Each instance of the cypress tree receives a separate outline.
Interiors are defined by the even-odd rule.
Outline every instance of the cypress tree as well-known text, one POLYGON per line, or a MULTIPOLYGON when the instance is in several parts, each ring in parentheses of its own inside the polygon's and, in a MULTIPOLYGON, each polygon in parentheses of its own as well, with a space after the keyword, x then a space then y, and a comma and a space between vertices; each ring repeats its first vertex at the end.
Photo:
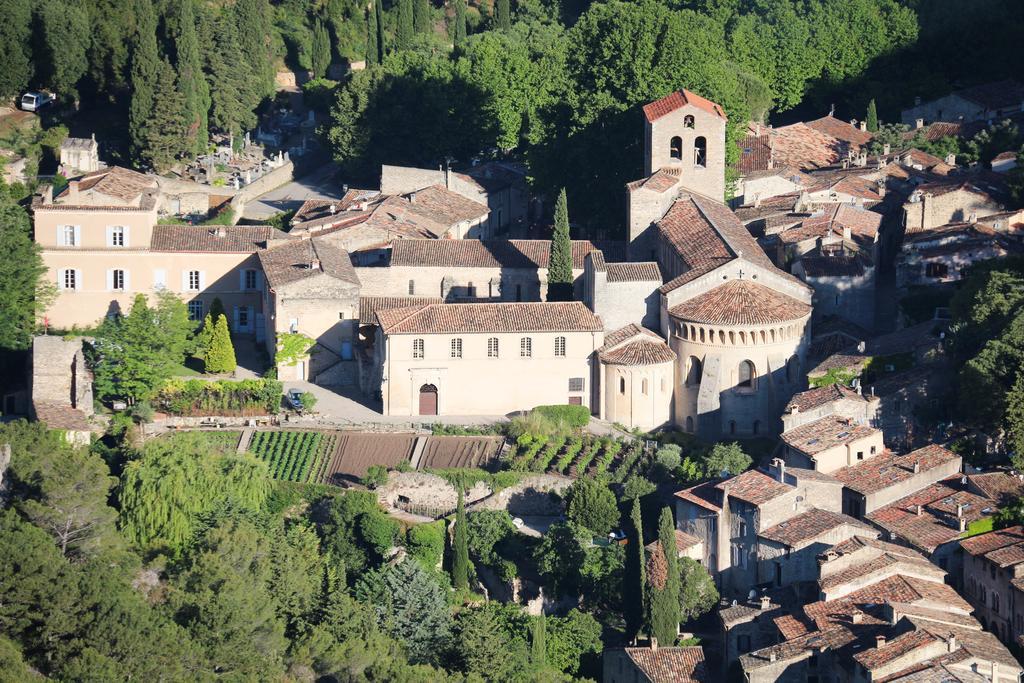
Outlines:
POLYGON ((624 587, 626 630, 627 639, 634 639, 645 625, 646 599, 645 553, 639 497, 633 499, 633 503, 630 516, 633 528, 633 532, 628 541, 626 564, 624 575, 624 587))
POLYGON ((377 63, 382 63, 386 52, 386 46, 384 30, 384 24, 382 14, 382 0, 374 0, 374 6, 375 28, 377 35, 377 63))
POLYGON ((465 0, 455 0, 455 14, 454 19, 453 42, 456 47, 460 47, 464 44, 467 34, 467 28, 466 7, 465 0))
POLYGON ((160 173, 169 169, 179 157, 192 151, 193 147, 188 134, 186 103, 184 96, 177 89, 174 69, 166 62, 161 59, 158 70, 153 107, 143 133, 144 144, 140 157, 150 167, 160 173))
POLYGON ((132 91, 129 106, 129 136, 131 156, 138 161, 142 161, 145 153, 146 139, 146 131, 149 119, 153 112, 160 69, 160 61, 156 36, 157 22, 155 11, 151 0, 134 0, 134 11, 137 29, 133 39, 131 58, 131 75, 132 91))
POLYGON ((868 104, 866 116, 866 127, 869 132, 878 132, 878 121, 876 103, 874 99, 871 99, 868 104))
POLYGON ((659 547, 651 556, 648 564, 650 630, 653 637, 657 638, 660 643, 667 646, 674 644, 677 635, 680 618, 680 583, 679 564, 675 542, 674 524, 670 510, 666 507, 662 509, 659 521, 659 547))
POLYGON ((416 33, 421 34, 429 33, 431 29, 430 10, 430 0, 415 0, 414 11, 414 28, 416 33))
POLYGON ((569 223, 566 192, 564 188, 560 191, 554 210, 554 230, 550 250, 548 274, 548 301, 568 301, 572 299, 572 284, 573 280, 572 267, 572 249, 569 230, 569 223))
POLYGON ((195 357, 205 360, 210 350, 214 326, 214 318, 211 307, 211 312, 206 314, 202 324, 202 327, 196 335, 194 339, 195 351, 195 357))
POLYGON ((205 151, 209 143, 208 118, 210 103, 210 94, 209 87, 202 69, 202 61, 197 34, 193 0, 182 0, 177 18, 174 35, 178 88, 183 95, 188 135, 192 152, 201 153, 205 151))
POLYGON ((331 54, 330 38, 326 27, 321 20, 318 19, 314 27, 311 48, 311 54, 312 70, 315 77, 321 77, 325 76, 330 64, 331 54))
POLYGON ((468 538, 463 487, 459 484, 456 520, 454 530, 452 571, 453 586, 457 590, 469 589, 469 571, 468 538))
POLYGON ((408 49, 411 45, 414 32, 413 7, 413 0, 400 0, 398 9, 399 13, 398 18, 398 25, 396 35, 396 47, 399 49, 408 49))
POLYGON ((210 340, 210 346, 205 358, 205 371, 209 373, 224 373, 234 371, 237 367, 235 355, 226 316, 222 315, 217 318, 210 340))
POLYGON ((367 47, 365 57, 366 64, 368 67, 379 63, 379 47, 377 25, 377 0, 372 0, 372 6, 367 18, 367 47))
POLYGON ((531 662, 535 668, 540 669, 545 667, 547 662, 546 649, 546 614, 542 611, 540 616, 534 620, 532 627, 531 640, 531 662))
POLYGON ((506 31, 511 28, 510 7, 510 0, 497 0, 496 5, 496 25, 499 30, 506 31))

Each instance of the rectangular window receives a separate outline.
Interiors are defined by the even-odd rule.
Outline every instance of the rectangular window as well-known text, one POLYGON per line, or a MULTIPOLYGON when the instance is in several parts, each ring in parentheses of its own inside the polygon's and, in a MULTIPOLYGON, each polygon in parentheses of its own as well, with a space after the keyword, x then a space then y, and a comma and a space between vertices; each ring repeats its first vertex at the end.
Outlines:
POLYGON ((257 289, 257 271, 254 269, 247 269, 244 273, 244 288, 247 290, 253 290, 257 289))
POLYGON ((523 337, 521 340, 521 357, 532 357, 532 338, 527 337, 523 337))
POLYGON ((247 328, 249 323, 248 306, 242 306, 237 308, 238 314, 238 328, 243 329, 247 328))
POLYGON ((77 271, 74 269, 68 269, 64 271, 63 288, 67 290, 77 290, 77 271))
POLYGON ((110 235, 109 246, 114 247, 122 247, 126 246, 125 241, 125 234, 126 228, 123 226, 110 226, 110 235))
POLYGON ((188 272, 188 291, 199 291, 201 278, 200 277, 200 271, 194 270, 188 272))
POLYGON ((344 312, 339 312, 338 317, 339 320, 345 320, 346 318, 346 316, 344 312))
POLYGON ((470 298, 476 298, 476 288, 472 282, 469 282, 467 286, 467 296, 470 298))
POLYGON ((463 358, 463 346, 461 338, 456 338, 451 340, 450 351, 450 358, 463 358))
POLYGON ((424 339, 413 339, 413 350, 412 354, 414 359, 424 359, 424 339))
POLYGON ((582 392, 584 389, 584 378, 569 378, 569 392, 582 392))
POLYGON ((494 337, 488 339, 487 346, 487 352, 488 358, 499 358, 499 343, 498 338, 492 338, 494 337))
POLYGON ((203 319, 204 311, 203 302, 200 300, 193 300, 188 303, 188 311, 190 320, 199 321, 203 319))
POLYGON ((415 284, 414 280, 409 280, 408 283, 408 295, 411 296, 415 295, 415 284))
POLYGON ((294 334, 298 332, 298 319, 290 319, 289 324, 289 331, 294 334))
POLYGON ((124 291, 125 287, 125 271, 120 269, 114 269, 111 274, 111 288, 115 291, 124 291))
POLYGON ((554 347, 554 355, 557 357, 565 357, 566 353, 566 338, 561 336, 555 338, 554 347))
POLYGON ((62 226, 63 236, 63 246, 78 246, 76 238, 77 232, 75 226, 68 225, 62 226))

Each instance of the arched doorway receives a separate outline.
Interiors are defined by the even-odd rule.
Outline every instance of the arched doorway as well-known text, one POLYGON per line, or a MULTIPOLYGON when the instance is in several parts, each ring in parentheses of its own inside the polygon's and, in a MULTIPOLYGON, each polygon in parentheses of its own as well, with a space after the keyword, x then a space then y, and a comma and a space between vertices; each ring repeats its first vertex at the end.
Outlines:
POLYGON ((438 390, 436 386, 431 384, 423 384, 419 390, 419 415, 438 415, 438 390))

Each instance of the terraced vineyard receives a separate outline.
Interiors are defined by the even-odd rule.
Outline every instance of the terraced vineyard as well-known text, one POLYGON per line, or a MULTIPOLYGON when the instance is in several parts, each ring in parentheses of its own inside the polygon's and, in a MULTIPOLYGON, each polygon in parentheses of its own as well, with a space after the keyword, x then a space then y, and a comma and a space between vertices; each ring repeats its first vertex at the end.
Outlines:
POLYGON ((267 462, 273 477, 280 480, 297 482, 318 481, 323 468, 326 466, 327 456, 333 449, 334 435, 311 431, 263 431, 254 433, 249 449, 254 455, 267 462))
POLYGON ((605 437, 600 438, 589 435, 577 435, 569 437, 543 437, 522 439, 506 460, 507 465, 511 470, 527 472, 546 472, 566 475, 571 477, 609 475, 612 481, 622 483, 631 473, 640 471, 647 465, 642 442, 638 441, 629 442, 605 437))

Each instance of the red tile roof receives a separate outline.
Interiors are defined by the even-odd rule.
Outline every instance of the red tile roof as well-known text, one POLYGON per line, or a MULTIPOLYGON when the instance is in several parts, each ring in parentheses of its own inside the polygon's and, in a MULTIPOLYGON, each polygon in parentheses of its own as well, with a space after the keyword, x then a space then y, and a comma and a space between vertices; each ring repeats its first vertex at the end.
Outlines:
POLYGON ((179 225, 156 225, 153 229, 150 247, 151 251, 178 252, 232 253, 253 253, 261 249, 268 240, 293 240, 288 234, 269 226, 201 226, 179 225))
POLYGON ((727 118, 722 108, 717 104, 685 89, 681 89, 643 106, 643 112, 648 122, 653 122, 662 117, 685 106, 690 105, 723 119, 727 118))
POLYGON ((841 141, 830 135, 818 131, 802 122, 772 129, 773 159, 777 166, 793 166, 803 169, 811 169, 829 166, 838 162, 844 145, 841 141))
POLYGON ((752 172, 770 169, 772 159, 771 138, 768 133, 759 135, 748 135, 739 143, 740 151, 740 159, 738 163, 738 169, 742 175, 747 176, 752 172))
POLYGON ((822 387, 813 388, 806 391, 795 394, 786 406, 787 411, 807 412, 821 406, 842 400, 851 400, 863 403, 868 402, 861 394, 854 390, 840 385, 835 384, 822 387))
POLYGON ((814 508, 764 530, 759 533, 760 537, 795 548, 802 547, 822 535, 843 526, 853 527, 856 531, 872 534, 877 534, 872 528, 853 518, 843 514, 814 508))
POLYGON ((870 671, 891 663, 915 650, 940 642, 939 639, 924 631, 912 631, 903 634, 886 643, 881 647, 872 648, 853 655, 853 659, 870 671))
MULTIPOLYGON (((469 267, 523 269, 547 269, 549 261, 551 240, 542 240, 408 239, 393 242, 390 262, 391 266, 402 266, 452 268, 469 267)), ((573 269, 583 269, 586 255, 598 249, 616 256, 621 249, 615 244, 598 245, 588 240, 572 240, 573 269)))
POLYGON ((321 237, 308 239, 293 239, 257 253, 268 284, 272 289, 286 285, 323 274, 350 284, 358 285, 359 281, 347 252, 321 237))
POLYGON ((649 190, 661 194, 675 187, 678 183, 681 169, 673 167, 668 167, 660 169, 646 178, 631 182, 627 184, 627 190, 631 192, 641 189, 649 190))
POLYGON ((656 262, 624 262, 622 263, 608 263, 605 268, 608 282, 656 282, 660 285, 662 281, 660 270, 656 262))
POLYGON ((376 315, 377 310, 386 310, 396 308, 402 308, 434 303, 443 303, 443 299, 436 297, 392 296, 367 296, 359 298, 360 324, 365 325, 376 324, 377 320, 376 315))
POLYGON ((409 203, 419 211, 426 213, 439 222, 453 225, 458 223, 482 218, 488 215, 490 210, 487 205, 470 199, 439 185, 433 185, 408 194, 409 203))
MULTIPOLYGON (((133 202, 143 194, 156 191, 158 186, 155 179, 147 175, 122 167, 114 166, 86 174, 77 179, 79 192, 93 192, 113 197, 125 202, 133 202)), ((70 196, 70 185, 53 199, 66 203, 70 196)))
POLYGON ((722 499, 722 492, 717 486, 717 482, 712 481, 702 483, 676 492, 674 496, 709 511, 717 513, 721 511, 722 499))
POLYGON ((867 131, 863 131, 848 122, 835 118, 830 114, 818 119, 806 122, 807 126, 832 137, 848 143, 856 147, 864 146, 872 140, 874 135, 867 131))
POLYGON ((766 325, 801 320, 810 314, 811 306, 750 280, 738 280, 734 279, 673 307, 669 311, 672 316, 688 321, 719 325, 766 325))
POLYGON ((602 362, 615 365, 634 366, 659 364, 675 361, 676 355, 661 337, 650 331, 632 323, 605 336, 605 343, 599 350, 599 356, 602 362))
POLYGON ((961 547, 968 553, 972 555, 981 555, 1006 546, 1024 542, 1024 526, 1018 525, 1004 529, 974 536, 964 539, 960 542, 961 547))
MULTIPOLYGON (((866 437, 878 432, 876 428, 855 423, 849 419, 835 415, 830 415, 784 432, 781 436, 782 441, 789 446, 811 457, 838 445, 849 443, 866 437)), ((836 478, 845 482, 837 473, 832 473, 836 478)))
POLYGON ((490 303, 436 304, 377 311, 378 323, 386 334, 424 334, 510 332, 600 332, 603 327, 601 322, 582 302, 559 302, 555 303, 490 303))
POLYGON ((730 497, 738 499, 754 505, 760 505, 789 492, 794 491, 795 487, 780 482, 776 479, 758 470, 749 470, 715 485, 720 490, 727 491, 730 497))
POLYGON ((850 278, 863 276, 867 269, 874 266, 866 258, 858 254, 837 254, 835 255, 807 255, 799 259, 804 275, 809 278, 820 278, 833 277, 850 278))
POLYGON ((1019 498, 1024 497, 1024 475, 1014 474, 1004 471, 980 473, 967 476, 972 487, 977 488, 979 492, 999 505, 1015 502, 1019 498))
POLYGON ((651 683, 673 683, 679 681, 709 681, 705 665, 703 649, 699 646, 692 647, 658 647, 657 649, 640 647, 632 647, 624 649, 626 655, 651 683))
POLYGON ((70 406, 46 401, 34 401, 32 407, 37 420, 44 423, 51 429, 74 431, 89 431, 92 427, 83 411, 70 406))
POLYGON ((941 446, 932 444, 904 455, 898 455, 888 452, 883 453, 859 463, 843 468, 832 474, 847 487, 862 494, 870 494, 899 484, 915 476, 915 464, 920 472, 926 472, 955 460, 959 462, 960 456, 941 446))

